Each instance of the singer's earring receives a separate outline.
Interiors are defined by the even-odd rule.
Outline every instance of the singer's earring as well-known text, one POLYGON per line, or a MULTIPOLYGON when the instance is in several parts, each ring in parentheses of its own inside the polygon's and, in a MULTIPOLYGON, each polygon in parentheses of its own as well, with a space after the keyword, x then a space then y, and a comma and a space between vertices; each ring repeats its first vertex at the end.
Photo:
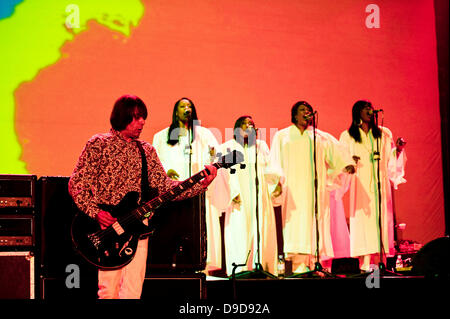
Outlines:
POLYGON ((362 120, 360 117, 357 123, 357 126, 361 126, 362 124, 362 120))

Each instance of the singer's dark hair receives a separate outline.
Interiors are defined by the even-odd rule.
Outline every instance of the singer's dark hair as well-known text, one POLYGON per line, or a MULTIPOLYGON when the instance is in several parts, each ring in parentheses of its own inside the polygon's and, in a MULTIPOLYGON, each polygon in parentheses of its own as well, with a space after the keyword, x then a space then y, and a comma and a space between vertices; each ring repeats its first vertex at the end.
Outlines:
POLYGON ((297 122, 295 118, 297 114, 298 110, 299 107, 303 105, 307 107, 311 113, 313 113, 313 109, 311 105, 308 102, 304 101, 297 101, 293 106, 291 110, 291 121, 293 124, 297 124, 297 122))
POLYGON ((110 116, 110 122, 113 129, 117 131, 121 131, 125 129, 134 119, 144 118, 145 120, 147 117, 147 108, 145 104, 138 96, 126 94, 118 98, 115 103, 112 112, 110 116))
MULTIPOLYGON (((253 121, 253 118, 249 115, 243 115, 238 118, 234 124, 233 135, 234 138, 239 144, 244 145, 244 139, 241 133, 242 130, 241 127, 247 117, 253 121)), ((256 140, 256 132, 257 131, 253 130, 248 134, 248 145, 251 146, 255 144, 256 140)))
POLYGON ((167 140, 167 143, 172 146, 178 144, 178 133, 177 129, 179 129, 179 119, 177 113, 179 103, 183 100, 186 100, 190 102, 192 110, 191 116, 189 120, 189 128, 192 132, 191 137, 191 144, 195 138, 196 126, 199 125, 196 109, 194 104, 192 100, 186 97, 183 97, 178 100, 175 103, 172 114, 172 121, 169 128, 167 140))
MULTIPOLYGON (((360 133, 359 129, 361 121, 361 112, 364 108, 368 106, 373 109, 372 103, 367 100, 359 100, 352 106, 352 122, 348 130, 349 134, 356 142, 360 143, 362 142, 360 133)), ((374 116, 370 120, 369 127, 372 131, 372 134, 376 139, 381 137, 381 130, 375 123, 374 116)))

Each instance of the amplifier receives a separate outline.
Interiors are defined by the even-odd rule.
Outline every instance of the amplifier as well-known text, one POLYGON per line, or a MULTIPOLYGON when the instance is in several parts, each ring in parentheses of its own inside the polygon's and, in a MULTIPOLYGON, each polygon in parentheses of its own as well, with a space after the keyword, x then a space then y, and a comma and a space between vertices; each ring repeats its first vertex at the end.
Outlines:
POLYGON ((31 246, 33 245, 33 241, 32 236, 0 236, 0 247, 3 246, 9 246, 7 247, 14 246, 31 246))
POLYGON ((13 246, 34 246, 34 216, 8 215, 0 215, 0 247, 13 246))
POLYGON ((8 174, 4 175, 0 175, 0 208, 33 208, 35 205, 35 192, 36 182, 37 178, 36 175, 11 175, 8 174))

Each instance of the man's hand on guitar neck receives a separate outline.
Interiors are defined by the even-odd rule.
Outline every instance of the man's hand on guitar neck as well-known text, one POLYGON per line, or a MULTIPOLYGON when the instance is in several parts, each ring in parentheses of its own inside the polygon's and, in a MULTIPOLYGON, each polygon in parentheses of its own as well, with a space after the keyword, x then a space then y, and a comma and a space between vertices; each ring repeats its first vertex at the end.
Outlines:
POLYGON ((200 183, 205 188, 212 182, 217 175, 217 168, 213 165, 205 165, 205 169, 207 170, 208 174, 200 183))
POLYGON ((96 219, 100 225, 101 229, 105 229, 117 221, 117 218, 114 218, 109 212, 103 211, 102 210, 96 215, 96 219))

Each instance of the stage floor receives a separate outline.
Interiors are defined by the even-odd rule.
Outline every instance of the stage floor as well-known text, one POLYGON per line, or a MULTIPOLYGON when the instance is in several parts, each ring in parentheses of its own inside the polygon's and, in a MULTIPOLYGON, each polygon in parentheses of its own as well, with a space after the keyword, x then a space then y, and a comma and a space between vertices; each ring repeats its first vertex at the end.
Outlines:
POLYGON ((316 276, 301 278, 267 279, 238 279, 234 280, 225 278, 212 277, 208 276, 206 279, 206 299, 213 301, 225 299, 248 300, 254 299, 269 300, 287 300, 298 299, 299 294, 313 294, 326 295, 331 293, 335 296, 344 293, 361 297, 382 294, 386 297, 395 297, 400 295, 421 294, 428 291, 434 292, 437 289, 446 292, 450 298, 449 289, 449 281, 426 278, 422 276, 392 275, 379 275, 375 274, 363 274, 359 276, 335 277, 322 277, 316 276))
POLYGON ((393 315, 395 311, 400 312, 403 318, 408 313, 417 315, 419 310, 429 310, 427 314, 440 314, 437 309, 442 309, 448 314, 447 305, 450 295, 449 280, 406 275, 396 276, 365 274, 360 276, 322 277, 314 275, 304 278, 264 279, 232 279, 221 277, 207 276, 201 272, 193 274, 153 274, 145 279, 141 300, 120 300, 104 301, 96 299, 97 285, 96 278, 85 278, 78 289, 67 289, 63 280, 51 279, 44 281, 45 297, 28 303, 33 306, 43 304, 51 308, 55 305, 72 305, 101 306, 98 309, 113 311, 133 308, 137 313, 151 309, 151 313, 163 313, 165 318, 299 318, 314 311, 320 316, 341 314, 348 315, 361 314, 361 306, 366 314, 393 315))
MULTIPOLYGON (((335 299, 345 295, 354 298, 362 298, 382 295, 387 298, 397 298, 401 296, 414 296, 432 294, 437 291, 446 293, 450 297, 450 285, 448 280, 409 275, 380 275, 376 273, 356 275, 341 275, 320 277, 315 274, 297 278, 269 279, 232 279, 224 277, 207 276, 201 273, 182 273, 152 274, 145 277, 141 299, 146 300, 158 299, 219 301, 226 300, 262 300, 273 301, 296 300, 300 295, 304 297, 315 295, 333 295, 335 299)), ((84 276, 81 281, 79 288, 67 289, 64 278, 45 279, 40 281, 41 294, 36 293, 37 299, 54 300, 65 298, 71 298, 87 300, 95 300, 97 296, 97 276, 88 277, 84 276)))

